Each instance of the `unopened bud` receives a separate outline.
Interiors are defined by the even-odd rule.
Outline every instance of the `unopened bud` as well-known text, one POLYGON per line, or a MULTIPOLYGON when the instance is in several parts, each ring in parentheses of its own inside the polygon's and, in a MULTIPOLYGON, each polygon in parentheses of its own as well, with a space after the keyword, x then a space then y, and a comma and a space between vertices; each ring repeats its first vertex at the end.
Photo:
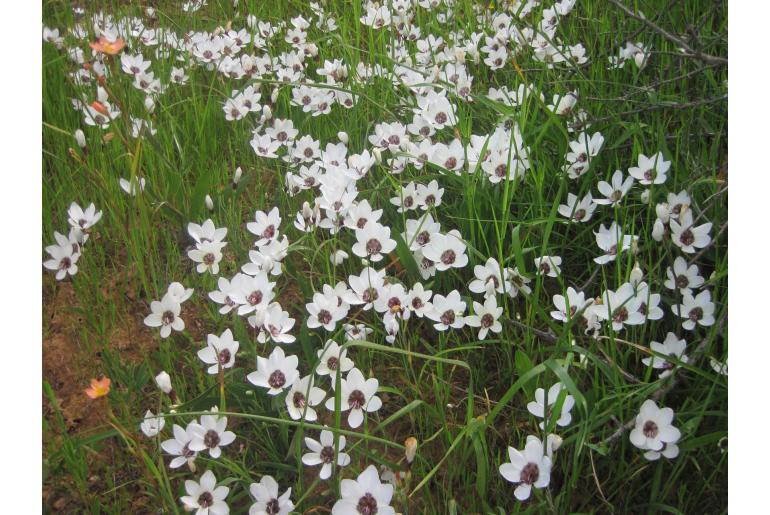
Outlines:
POLYGON ((214 207, 214 204, 212 199, 210 195, 207 194, 205 198, 205 204, 206 208, 210 211, 213 211, 214 207))
POLYGON ((74 133, 74 136, 78 145, 81 149, 85 149, 86 147, 86 141, 84 133, 81 129, 77 129, 74 133))
POLYGON ((375 147, 372 152, 374 156, 376 163, 380 165, 382 164, 382 154, 380 149, 375 147))
POLYGON ((279 87, 275 87, 272 91, 271 96, 271 101, 272 103, 276 103, 280 92, 280 88, 279 87))
POLYGON ((405 440, 404 446, 405 444, 405 455, 407 463, 410 464, 412 463, 415 457, 418 444, 418 440, 414 437, 410 437, 405 440))
POLYGON ((343 263, 345 259, 347 259, 349 256, 345 251, 341 250, 337 250, 336 252, 332 254, 331 259, 332 264, 337 265, 339 265, 343 263))
POLYGON ((156 105, 154 99, 150 96, 146 96, 144 101, 144 105, 148 113, 153 113, 156 105))
POLYGON ((650 193, 649 189, 646 189, 641 193, 640 198, 643 204, 644 203, 648 203, 650 198, 650 193))
POLYGON ((630 277, 630 282, 634 285, 638 285, 642 280, 644 276, 643 272, 638 263, 636 262, 631 272, 630 277))
POLYGON ((159 389, 166 394, 170 394, 172 390, 171 380, 169 375, 166 371, 162 371, 155 377, 155 381, 159 389))
POLYGON ((233 186, 235 186, 240 182, 242 175, 242 171, 241 167, 237 167, 234 174, 233 181, 233 186))
POLYGON ((349 143, 349 138, 348 134, 344 131, 337 132, 337 136, 340 141, 341 142, 346 145, 349 143))
POLYGON ((262 112, 262 119, 265 121, 270 120, 272 117, 272 111, 271 107, 267 105, 263 107, 262 112))

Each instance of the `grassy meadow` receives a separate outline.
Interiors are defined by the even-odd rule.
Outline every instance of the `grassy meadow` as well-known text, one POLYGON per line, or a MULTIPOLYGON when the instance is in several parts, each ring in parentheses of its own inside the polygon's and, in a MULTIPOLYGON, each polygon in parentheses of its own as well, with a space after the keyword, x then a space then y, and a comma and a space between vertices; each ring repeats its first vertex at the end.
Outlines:
MULTIPOLYGON (((534 513, 721 513, 727 511, 727 2, 701 0, 577 1, 571 11, 551 17, 554 1, 512 2, 392 2, 210 1, 199 9, 181 2, 86 2, 81 13, 69 2, 44 0, 42 25, 60 32, 43 43, 43 249, 70 230, 71 203, 101 211, 101 219, 80 233, 76 273, 43 269, 43 508, 56 513, 182 513, 187 495, 204 510, 204 495, 187 491, 185 483, 213 471, 232 513, 246 513, 256 500, 251 486, 269 475, 292 500, 280 513, 534 513), (288 248, 255 275, 273 282, 274 301, 294 321, 291 342, 273 342, 260 327, 263 311, 222 313, 210 293, 243 270, 258 238, 246 225, 277 207, 288 248), (314 420, 291 416, 282 384, 277 395, 248 378, 277 347, 297 358, 299 377, 310 375, 325 395, 314 420), (368 265, 386 276, 381 296, 403 285, 402 301, 417 282, 433 292, 434 308, 455 290, 464 306, 450 317, 460 326, 438 329, 444 317, 418 314, 403 302, 370 308, 348 288, 368 265), (343 392, 344 373, 319 374, 319 353, 331 340, 343 347, 365 378, 377 378, 380 405, 355 428, 343 392), (161 443, 174 437, 173 428, 208 417, 216 405, 236 438, 215 458, 209 448, 175 469, 161 443), (376 142, 382 124, 411 124, 416 112, 430 113, 446 99, 455 112, 427 138, 407 132, 412 143, 442 155, 453 141, 462 148, 457 173, 441 158, 418 159, 410 146, 376 142), (637 178, 624 194, 577 221, 567 196, 603 198, 597 185, 659 153, 671 165, 648 184, 637 178), (403 235, 410 220, 425 224, 428 213, 439 226, 430 238, 459 242, 468 263, 424 275, 413 238, 403 235), (382 212, 378 222, 395 246, 378 259, 362 226, 346 226, 329 215, 341 191, 382 212), (320 142, 319 151, 305 163, 287 162, 288 145, 277 147, 277 158, 260 156, 252 143, 277 121, 290 119, 298 134, 320 142), (673 410, 679 436, 664 443, 676 456, 645 457, 660 450, 633 444, 634 430, 655 440, 659 426, 634 424, 647 399, 673 410), (145 321, 175 281, 194 291, 180 306, 184 327, 165 337, 145 321), (217 274, 190 258, 197 245, 187 226, 208 220, 227 231, 217 274), (334 466, 343 436, 349 461, 321 480, 318 466, 305 465, 306 437, 318 440, 322 428, 334 434, 334 466), (500 466, 512 460, 508 447, 523 450, 530 435, 541 445, 536 470, 527 500, 517 499, 526 471, 508 481, 500 466), (373 510, 350 496, 351 482, 372 465, 391 495, 373 510), (678 275, 669 289, 667 271, 678 260, 695 267, 702 281, 691 293, 708 292, 708 302, 694 315, 678 275), (202 363, 199 351, 228 329, 239 344, 233 363, 202 363), (435 182, 443 191, 439 202, 400 212, 410 185, 435 182), (120 60, 141 53, 160 84, 142 88, 120 60), (252 39, 215 58, 204 57, 206 45, 242 28, 252 39), (226 102, 252 85, 260 108, 228 120, 226 102), (370 156, 368 171, 351 180, 349 163, 328 163, 341 142, 348 154, 370 156), (224 57, 268 56, 251 75, 218 69, 224 57), (557 382, 564 387, 547 409, 545 425, 527 406, 557 382), (568 296, 568 287, 585 294, 583 304, 559 320, 554 296, 568 296), (582 157, 580 134, 603 136, 601 147, 587 152, 590 166, 571 174, 582 157), (628 244, 601 249, 596 235, 614 222, 628 244), (310 311, 340 291, 332 329, 310 311), (352 98, 355 105, 304 106, 295 99, 308 91, 322 99, 352 98), (491 298, 499 327, 480 336, 481 306, 491 298), (496 37, 507 52, 499 69, 486 63, 485 46, 496 37), (489 259, 505 284, 471 285, 489 259), (93 378, 110 378, 109 394, 92 399, 84 393, 93 378), (381 29, 360 20, 381 5, 393 16, 381 29), (610 302, 628 288, 641 320, 610 302), (147 410, 165 417, 161 431, 140 430, 147 410), (659 350, 669 334, 686 341, 684 354, 659 350), (547 275, 535 258, 560 256, 559 273, 547 275), (331 80, 317 71, 337 58, 347 69, 331 80), (502 161, 503 177, 483 169, 490 151, 502 161), (462 95, 449 75, 457 69, 472 80, 462 95), (89 46, 101 37, 127 44, 113 56, 110 47, 89 46), (174 396, 160 390, 155 377, 167 371, 174 396), (575 54, 562 60, 564 48, 582 43, 585 63, 575 54), (346 334, 345 324, 366 326, 359 340, 346 334), (516 98, 513 102, 489 97, 503 86, 516 98), (685 231, 705 224, 708 241, 685 231), (316 218, 311 228, 302 213, 306 202, 316 218), (111 113, 103 127, 92 119, 105 109, 111 113), (572 91, 575 106, 555 112, 572 91), (171 80, 175 69, 185 70, 184 84, 171 80), (622 57, 628 41, 642 49, 622 57), (400 8, 408 28, 396 29, 400 8), (667 34, 687 42, 684 52, 667 34), (641 281, 652 295, 641 299, 641 281), (301 43, 286 41, 303 32, 301 43)), ((253 513, 279 513, 277 504, 254 509, 253 513)))

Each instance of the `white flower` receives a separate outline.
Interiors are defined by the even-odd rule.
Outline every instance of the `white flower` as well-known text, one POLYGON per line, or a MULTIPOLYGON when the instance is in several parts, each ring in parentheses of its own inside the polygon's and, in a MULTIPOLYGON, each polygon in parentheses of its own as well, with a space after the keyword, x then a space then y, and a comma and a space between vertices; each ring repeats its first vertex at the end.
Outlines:
POLYGON ((512 285, 508 282, 506 285, 502 278, 500 265, 494 257, 489 257, 484 265, 474 265, 474 271, 475 279, 470 282, 468 286, 469 290, 474 293, 483 293, 485 297, 494 296, 495 292, 502 294, 512 289, 512 285))
POLYGON ((408 292, 406 300, 406 307, 416 315, 421 318, 427 314, 432 308, 432 304, 430 301, 432 294, 432 290, 425 290, 422 284, 418 282, 408 292))
POLYGON ((332 340, 327 340, 325 347, 317 351, 317 355, 320 361, 315 371, 320 376, 328 375, 332 377, 332 382, 336 381, 336 376, 338 369, 341 375, 351 370, 354 366, 353 361, 347 357, 347 349, 342 349, 337 343, 332 340))
POLYGON ((638 166, 629 168, 628 173, 643 185, 658 184, 663 184, 667 178, 666 174, 671 165, 671 161, 665 161, 662 152, 659 152, 649 158, 643 154, 639 154, 638 159, 638 166))
POLYGON ((728 363, 727 358, 722 362, 712 357, 710 359, 710 365, 715 372, 721 375, 728 376, 728 363))
POLYGON ((223 243, 228 231, 228 228, 216 228, 212 219, 208 219, 200 225, 193 223, 188 223, 187 229, 189 234, 195 241, 199 249, 202 243, 223 243))
POLYGON ((155 415, 148 409, 145 414, 144 419, 140 426, 141 431, 149 438, 156 436, 162 430, 165 425, 165 420, 162 414, 155 415))
POLYGON ((672 218, 670 222, 672 241, 686 253, 695 253, 696 249, 706 247, 711 241, 709 234, 712 227, 712 223, 706 223, 699 226, 695 227, 693 222, 692 211, 688 210, 681 216, 679 221, 672 218))
POLYGON ((634 290, 634 286, 630 283, 624 283, 617 291, 607 290, 602 294, 602 303, 591 306, 592 311, 601 319, 611 321, 613 330, 617 332, 622 331, 625 325, 639 325, 644 323, 646 319, 645 315, 640 312, 641 301, 637 298, 634 290))
POLYGON ((136 196, 138 192, 143 192, 145 188, 146 182, 145 178, 141 177, 136 177, 135 181, 132 181, 122 178, 119 179, 119 185, 123 191, 131 196, 136 196))
POLYGON ((486 298, 483 305, 475 301, 473 302, 474 310, 474 315, 465 316, 465 324, 471 327, 479 327, 478 340, 484 340, 490 330, 495 333, 499 333, 503 330, 499 319, 503 312, 503 308, 497 306, 496 297, 492 296, 486 298))
POLYGON ((207 241, 198 244, 197 248, 191 249, 188 253, 188 257, 193 261, 198 263, 196 269, 199 274, 208 271, 215 275, 219 273, 219 263, 223 257, 222 249, 226 242, 218 242, 218 243, 207 241))
MULTIPOLYGON (((688 358, 684 353, 687 345, 684 339, 679 339, 674 333, 669 332, 662 344, 653 340, 650 344, 651 350, 664 356, 670 356, 679 361, 687 364, 688 358)), ((661 379, 667 377, 677 365, 677 364, 668 360, 664 357, 656 356, 641 359, 643 363, 656 369, 662 369, 660 376, 661 379)))
POLYGON ((274 207, 269 213, 265 213, 259 210, 255 212, 255 222, 251 222, 247 224, 247 230, 258 237, 255 246, 261 246, 266 245, 279 236, 279 228, 281 221, 280 213, 277 207, 274 207))
POLYGON ((167 295, 172 299, 181 304, 182 303, 189 299, 194 291, 193 288, 185 288, 181 283, 177 282, 172 282, 169 286, 167 290, 167 295))
POLYGON ((450 327, 457 329, 465 326, 464 314, 466 307, 466 303, 462 301, 459 293, 456 289, 445 296, 438 294, 434 295, 432 303, 434 308, 425 315, 435 322, 434 328, 440 331, 446 330, 450 327))
POLYGON ((102 211, 97 212, 93 202, 84 211, 77 203, 72 202, 68 210, 68 221, 72 227, 76 227, 83 231, 87 231, 93 227, 102 217, 102 211))
POLYGON ((284 494, 279 496, 279 486, 272 476, 267 475, 262 477, 259 483, 252 483, 249 489, 256 502, 252 504, 249 510, 249 515, 287 515, 294 510, 294 505, 290 498, 291 494, 291 488, 287 489, 284 494))
POLYGON ((192 423, 185 429, 174 423, 173 430, 174 438, 161 442, 161 448, 166 452, 174 456, 169 465, 173 469, 178 468, 186 463, 190 464, 191 468, 194 461, 197 455, 197 451, 190 449, 190 444, 193 438, 193 434, 191 430, 192 423))
POLYGON ((219 337, 213 334, 207 334, 207 346, 198 351, 197 355, 204 363, 210 365, 208 369, 208 373, 213 375, 218 373, 220 367, 223 369, 230 368, 234 365, 235 357, 239 347, 239 342, 234 340, 230 329, 226 329, 219 337))
POLYGON ((566 323, 577 313, 582 310, 591 303, 591 298, 586 302, 585 293, 576 291, 573 287, 567 287, 567 297, 557 294, 553 296, 553 303, 557 310, 550 313, 553 318, 566 323))
POLYGON ((715 323, 714 312, 715 308, 714 304, 711 300, 711 294, 709 290, 704 290, 694 297, 689 293, 683 295, 682 304, 672 306, 672 310, 675 315, 685 319, 682 323, 682 327, 686 330, 693 330, 697 324, 703 326, 710 326, 715 323))
POLYGON ((672 290, 678 289, 681 294, 691 294, 693 288, 698 288, 702 286, 704 282, 704 278, 700 276, 698 266, 693 264, 689 266, 686 260, 679 255, 675 260, 672 267, 668 267, 666 271, 667 279, 664 283, 665 287, 672 290))
POLYGON ((638 237, 622 233, 622 229, 613 221, 611 225, 606 229, 602 223, 600 226, 599 231, 594 233, 595 235, 597 246, 604 251, 604 254, 593 259, 596 263, 603 265, 615 260, 620 253, 631 248, 632 242, 638 239, 638 237))
POLYGON ((427 245, 431 240, 432 235, 439 233, 441 228, 440 224, 434 221, 430 213, 427 213, 419 219, 407 219, 405 225, 405 230, 402 234, 402 237, 411 250, 415 251, 427 245))
POLYGON ((519 451, 512 447, 508 447, 510 462, 500 465, 499 471, 503 478, 510 482, 519 484, 514 491, 514 496, 522 502, 530 497, 532 487, 539 488, 547 487, 550 482, 550 474, 552 463, 550 458, 545 455, 542 442, 536 436, 528 435, 524 449, 519 451))
POLYGON ((426 210, 440 205, 444 193, 444 189, 439 187, 437 180, 433 180, 427 185, 418 184, 416 188, 417 202, 421 209, 426 210))
POLYGON ((214 407, 209 411, 213 414, 202 415, 200 419, 200 423, 191 423, 187 430, 192 434, 192 440, 189 444, 189 448, 194 451, 199 451, 208 450, 210 457, 214 459, 218 458, 221 454, 221 446, 225 446, 230 444, 234 441, 236 437, 235 433, 226 430, 227 422, 227 417, 222 417, 217 414, 218 408, 214 407))
MULTIPOLYGON (((295 326, 295 319, 291 318, 288 312, 284 311, 279 303, 271 303, 264 313, 262 324, 262 331, 258 334, 257 338, 260 343, 265 343, 268 338, 275 343, 284 343, 286 344, 294 342, 296 338, 288 332, 295 326)), ((247 319, 251 325, 255 325, 258 317, 254 316, 247 319)))
POLYGON ((607 198, 601 199, 593 199, 593 202, 600 205, 605 205, 618 206, 623 198, 633 186, 634 181, 633 177, 623 178, 623 172, 620 170, 616 170, 611 179, 611 183, 600 181, 597 186, 599 191, 607 198))
POLYGON ((347 479, 342 480, 340 486, 341 499, 336 502, 332 509, 332 515, 357 515, 364 514, 395 515, 395 509, 390 506, 394 487, 390 484, 383 484, 380 479, 375 465, 369 465, 355 480, 347 479))
POLYGON ((76 264, 80 256, 80 250, 70 243, 69 239, 56 232, 55 236, 59 244, 47 246, 45 250, 52 258, 42 263, 45 268, 56 272, 56 280, 62 280, 68 275, 74 276, 78 271, 78 265, 76 264))
POLYGON ((542 256, 534 259, 534 263, 538 274, 542 274, 554 278, 561 274, 561 270, 559 267, 562 262, 562 258, 558 256, 542 256))
POLYGON ((336 323, 346 316, 349 305, 344 303, 340 304, 340 301, 336 295, 326 295, 317 291, 313 296, 312 302, 305 305, 306 309, 310 315, 307 320, 307 327, 312 329, 322 327, 328 331, 332 331, 336 328, 336 323))
POLYGON ((465 252, 466 246, 458 230, 453 230, 445 235, 438 233, 432 235, 429 243, 422 248, 423 256, 435 263, 436 270, 441 271, 447 270, 450 268, 463 268, 468 262, 468 258, 465 252))
MULTIPOLYGON (((635 427, 631 430, 629 437, 632 444, 638 448, 648 451, 661 452, 664 448, 676 443, 681 437, 681 431, 672 425, 674 414, 672 408, 659 408, 653 400, 647 399, 642 405, 635 421, 635 427)), ((669 451, 673 458, 678 452, 678 448, 672 447, 669 451)), ((657 459, 659 455, 654 454, 645 454, 646 459, 657 459)))
POLYGON ((208 293, 209 298, 213 301, 223 306, 219 309, 219 314, 224 314, 228 313, 239 305, 232 298, 236 296, 239 289, 239 285, 240 277, 244 277, 243 274, 237 274, 231 281, 221 277, 218 280, 218 289, 208 293))
MULTIPOLYGON (((547 403, 545 397, 545 390, 542 388, 537 388, 535 392, 535 401, 530 401, 527 405, 528 411, 533 415, 539 418, 545 418, 539 425, 540 429, 545 429, 545 424, 551 420, 551 413, 556 404, 562 390, 566 392, 566 388, 561 382, 557 382, 548 390, 547 403)), ((563 427, 568 425, 571 421, 571 410, 575 403, 574 399, 572 395, 567 394, 564 398, 558 420, 556 422, 557 425, 563 427)))
POLYGON ((351 290, 346 293, 344 299, 348 304, 363 304, 363 310, 368 310, 372 308, 375 301, 379 298, 380 292, 384 285, 385 270, 377 271, 370 267, 365 267, 358 276, 354 275, 349 275, 348 280, 351 290))
POLYGON ((177 300, 167 293, 160 301, 152 301, 151 306, 152 313, 144 319, 145 326, 154 327, 160 327, 160 337, 167 338, 170 334, 172 329, 176 331, 183 331, 185 327, 184 320, 179 316, 181 311, 181 305, 177 300))
POLYGON ((238 315, 245 315, 254 312, 262 312, 268 306, 275 296, 273 290, 275 283, 269 282, 268 277, 264 272, 253 277, 246 275, 242 275, 238 282, 239 287, 231 296, 232 301, 239 305, 238 310, 238 315))
POLYGON ((372 220, 366 222, 363 228, 356 228, 355 233, 357 242, 352 246, 353 253, 357 256, 368 259, 373 262, 381 261, 385 255, 393 251, 396 246, 396 241, 390 238, 390 228, 372 220))
POLYGON ((334 434, 330 431, 326 430, 322 430, 320 434, 320 442, 305 436, 305 444, 311 452, 307 453, 302 456, 302 461, 305 465, 310 466, 321 465, 321 469, 319 473, 319 477, 322 481, 328 479, 331 475, 334 463, 341 467, 347 466, 350 462, 350 457, 348 454, 341 452, 346 446, 346 439, 344 435, 339 435, 338 449, 339 453, 335 451, 334 440, 334 434))
POLYGON ((313 406, 319 405, 326 396, 326 392, 320 388, 313 386, 313 375, 308 375, 300 379, 295 380, 285 399, 286 406, 290 416, 294 420, 303 419, 310 422, 317 420, 317 414, 313 406))
POLYGON ((559 214, 576 222, 588 222, 591 218, 596 206, 593 202, 593 198, 590 192, 588 194, 578 201, 577 196, 571 193, 568 193, 567 203, 559 205, 558 210, 559 214))
POLYGON ((225 515, 229 513, 229 507, 225 501, 230 489, 225 486, 216 486, 217 481, 215 475, 208 469, 200 478, 199 482, 192 480, 185 480, 185 488, 187 495, 180 498, 186 509, 190 511, 195 510, 195 515, 225 515))
POLYGON ((336 251, 330 256, 330 260, 333 265, 340 265, 349 257, 348 253, 341 249, 336 251))
POLYGON ((417 190, 414 181, 401 188, 399 195, 390 199, 390 203, 398 207, 398 212, 400 213, 411 210, 417 209, 419 206, 417 190))
POLYGON ((286 356, 284 350, 280 347, 276 347, 269 356, 268 358, 257 356, 257 370, 246 375, 247 380, 256 386, 267 388, 269 395, 276 395, 280 393, 285 389, 291 387, 295 380, 299 377, 299 373, 297 369, 298 363, 298 357, 295 355, 286 356))
MULTIPOLYGON (((346 411, 350 410, 348 417, 348 423, 351 428, 357 428, 363 423, 364 417, 364 411, 369 412, 374 412, 380 409, 382 405, 381 399, 375 395, 379 385, 378 379, 374 378, 365 379, 361 371, 356 368, 352 368, 348 373, 346 378, 341 378, 340 396, 341 402, 340 411, 346 411)), ((335 411, 335 396, 331 396, 326 402, 326 408, 331 411, 335 411)), ((336 380, 332 380, 332 389, 336 389, 336 380)))

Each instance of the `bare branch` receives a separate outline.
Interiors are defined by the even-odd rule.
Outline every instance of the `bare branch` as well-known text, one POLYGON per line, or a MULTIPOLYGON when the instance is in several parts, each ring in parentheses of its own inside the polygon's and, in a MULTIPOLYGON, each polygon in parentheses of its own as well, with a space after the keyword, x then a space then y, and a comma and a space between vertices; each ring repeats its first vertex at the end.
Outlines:
POLYGON ((727 65, 728 60, 725 58, 704 53, 699 50, 694 48, 682 38, 667 31, 655 23, 635 13, 624 4, 618 0, 607 0, 620 9, 628 16, 641 22, 649 28, 680 47, 687 53, 681 54, 686 57, 692 57, 713 65, 727 65))

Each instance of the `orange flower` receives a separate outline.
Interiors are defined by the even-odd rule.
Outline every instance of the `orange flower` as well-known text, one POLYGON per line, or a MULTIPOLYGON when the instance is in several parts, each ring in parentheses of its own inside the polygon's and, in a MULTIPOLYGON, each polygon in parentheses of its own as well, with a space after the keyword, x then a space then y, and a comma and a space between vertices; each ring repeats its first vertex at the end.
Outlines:
POLYGON ((108 40, 105 36, 101 36, 97 41, 90 43, 90 47, 97 52, 99 52, 111 55, 116 55, 123 49, 125 45, 125 41, 121 38, 117 38, 113 41, 108 40))
POLYGON ((105 376, 100 380, 96 379, 91 379, 91 385, 89 388, 85 389, 85 393, 89 398, 94 399, 105 396, 109 393, 111 380, 105 376))

